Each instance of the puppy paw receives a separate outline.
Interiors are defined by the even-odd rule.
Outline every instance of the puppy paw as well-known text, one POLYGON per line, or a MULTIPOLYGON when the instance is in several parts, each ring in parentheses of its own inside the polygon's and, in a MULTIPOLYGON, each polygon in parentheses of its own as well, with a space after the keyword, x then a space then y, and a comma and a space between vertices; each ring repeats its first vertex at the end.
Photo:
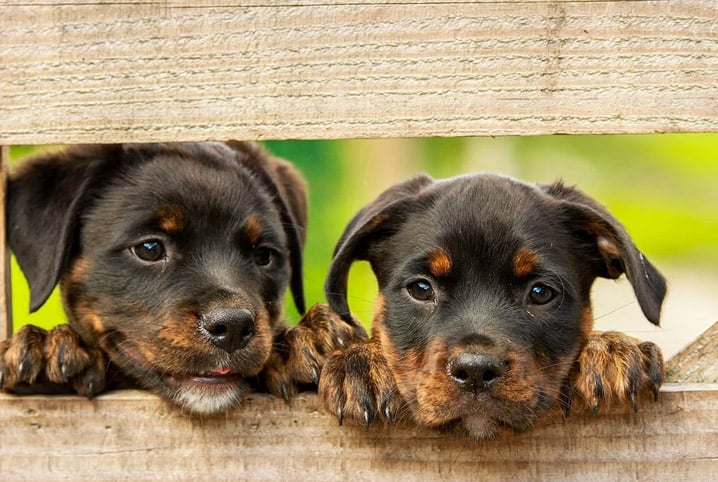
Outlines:
POLYGON ((96 394, 104 390, 106 381, 106 373, 107 359, 101 350, 84 346, 76 332, 67 323, 55 327, 47 333, 44 348, 44 357, 46 362, 45 371, 49 381, 56 383, 70 384, 78 394, 91 398, 96 394))
POLYGON ((609 406, 614 403, 630 404, 635 413, 638 409, 638 403, 642 395, 649 394, 656 401, 664 375, 664 364, 661 351, 654 343, 641 341, 617 332, 593 332, 579 355, 572 376, 571 388, 574 396, 578 395, 597 415, 600 406, 609 406))
POLYGON ((327 355, 356 341, 366 339, 366 334, 361 326, 352 326, 346 323, 327 306, 319 304, 312 306, 297 326, 287 329, 275 338, 273 351, 264 371, 266 385, 271 394, 283 397, 287 402, 293 394, 297 393, 301 385, 317 385, 327 355))
POLYGON ((34 384, 44 370, 44 358, 43 353, 45 340, 47 336, 47 330, 31 325, 25 325, 11 338, 0 343, 0 388, 11 391, 21 383, 34 384))
POLYGON ((104 389, 106 361, 105 356, 100 350, 85 347, 79 337, 69 325, 63 324, 55 327, 49 331, 30 325, 23 326, 14 337, 0 344, 0 375, 2 379, 0 386, 6 391, 17 391, 20 384, 37 385, 48 382, 70 387, 76 392, 90 398, 104 389))
POLYGON ((400 410, 401 402, 391 371, 376 339, 352 344, 346 350, 334 352, 327 360, 323 368, 319 384, 319 395, 326 409, 336 416, 341 426, 345 419, 363 423, 366 427, 381 420, 392 422, 400 410))

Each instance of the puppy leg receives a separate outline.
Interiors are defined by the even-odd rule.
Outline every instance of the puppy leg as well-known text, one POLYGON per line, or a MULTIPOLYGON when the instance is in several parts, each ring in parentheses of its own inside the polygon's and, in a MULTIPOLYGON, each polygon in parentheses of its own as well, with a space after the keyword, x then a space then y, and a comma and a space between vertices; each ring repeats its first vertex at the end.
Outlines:
POLYGON ((656 401, 664 375, 664 364, 661 350, 653 342, 642 342, 625 334, 614 332, 593 332, 578 357, 571 375, 571 392, 583 401, 597 414, 600 406, 608 406, 615 401, 623 404, 630 403, 634 413, 638 408, 638 400, 641 395, 650 394, 656 401))
POLYGON ((299 385, 306 384, 317 385, 326 358, 333 350, 340 349, 356 340, 365 339, 366 335, 362 328, 358 329, 346 323, 327 306, 318 304, 312 306, 297 326, 283 329, 275 338, 272 354, 263 372, 264 382, 269 392, 287 400, 299 391, 299 385))
POLYGON ((101 351, 83 346, 79 337, 69 325, 63 324, 55 327, 49 331, 30 325, 23 326, 14 337, 0 344, 0 388, 11 392, 36 393, 56 390, 43 384, 49 383, 71 387, 76 392, 89 398, 105 389, 105 378, 106 360, 101 351))
POLYGON ((395 419, 402 405, 401 399, 388 363, 382 352, 378 337, 373 337, 367 341, 361 341, 351 345, 343 351, 336 351, 329 356, 323 368, 319 384, 319 394, 327 410, 336 415, 341 425, 345 418, 361 422, 366 426, 383 419, 389 422, 395 419))

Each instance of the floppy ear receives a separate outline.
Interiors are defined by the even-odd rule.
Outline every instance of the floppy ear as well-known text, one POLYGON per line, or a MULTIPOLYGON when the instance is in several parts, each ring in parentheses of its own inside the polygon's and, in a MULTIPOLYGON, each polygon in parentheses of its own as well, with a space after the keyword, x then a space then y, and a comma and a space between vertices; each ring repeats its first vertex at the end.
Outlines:
POLYGON ((24 162, 9 180, 6 209, 8 242, 29 284, 30 290, 30 311, 34 312, 46 301, 67 265, 72 252, 79 226, 79 218, 85 206, 84 197, 99 165, 107 157, 110 147, 75 146, 64 151, 40 155, 24 162))
POLYGON ((565 186, 559 182, 549 186, 540 186, 549 194, 562 201, 562 207, 568 215, 572 230, 578 230, 587 235, 595 253, 597 276, 614 279, 624 273, 631 283, 640 306, 646 318, 654 324, 659 324, 662 303, 666 294, 666 280, 637 248, 620 222, 611 215, 606 208, 590 197, 575 188, 565 186))
POLYGON ((300 315, 306 312, 303 285, 302 257, 303 247, 306 239, 307 215, 307 196, 305 182, 297 170, 289 163, 281 159, 270 156, 256 144, 229 140, 226 144, 240 156, 242 162, 272 195, 273 201, 279 212, 282 224, 289 244, 291 273, 290 282, 290 287, 295 305, 300 315))
POLYGON ((350 324, 356 324, 350 313, 347 298, 347 287, 349 271, 351 266, 355 260, 366 260, 370 246, 378 238, 389 235, 398 229, 404 221, 410 214, 410 205, 415 199, 415 195, 434 182, 429 176, 420 175, 388 189, 381 194, 371 203, 361 209, 347 225, 336 246, 325 286, 325 294, 331 308, 350 324))

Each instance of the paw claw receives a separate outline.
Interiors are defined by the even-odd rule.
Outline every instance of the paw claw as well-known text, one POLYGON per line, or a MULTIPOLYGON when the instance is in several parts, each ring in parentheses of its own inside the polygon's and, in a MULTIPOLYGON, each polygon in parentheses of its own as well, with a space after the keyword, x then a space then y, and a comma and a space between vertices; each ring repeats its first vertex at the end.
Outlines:
POLYGON ((365 429, 367 429, 368 431, 370 424, 370 418, 368 410, 364 410, 363 417, 364 415, 364 423, 365 429))
POLYGON ((280 386, 281 393, 283 398, 286 403, 289 403, 290 401, 287 385, 285 382, 282 382, 280 386))
POLYGON ((569 385, 565 384, 561 390, 563 402, 564 410, 564 415, 567 419, 570 416, 572 407, 573 399, 573 391, 569 385))
MULTIPOLYGON (((658 402, 659 396, 659 391, 660 387, 658 385, 654 385, 652 388, 654 402, 658 402)), ((0 385, 1 387, 1 382, 0 385)))
POLYGON ((632 408, 634 413, 636 413, 638 412, 638 408, 636 394, 635 392, 631 392, 629 396, 632 408))
POLYGON ((339 425, 342 426, 343 424, 343 411, 340 407, 337 411, 336 415, 339 425))
POLYGON ((18 366, 17 375, 18 379, 22 379, 24 375, 24 369, 25 365, 24 362, 20 362, 18 366))
POLYGON ((319 381, 319 374, 316 368, 317 367, 312 367, 312 373, 313 383, 316 385, 318 385, 319 381))

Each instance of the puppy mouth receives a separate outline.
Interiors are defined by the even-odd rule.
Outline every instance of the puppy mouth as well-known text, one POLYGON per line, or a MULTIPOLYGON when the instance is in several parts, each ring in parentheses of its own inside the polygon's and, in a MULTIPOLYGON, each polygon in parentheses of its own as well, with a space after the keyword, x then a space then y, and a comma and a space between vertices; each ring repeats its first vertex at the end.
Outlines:
POLYGON ((218 368, 204 372, 186 374, 170 373, 164 374, 163 379, 169 385, 177 386, 184 385, 184 386, 191 385, 201 386, 204 385, 210 386, 217 385, 234 385, 241 384, 244 380, 243 375, 229 368, 218 368))
MULTIPOLYGON (((172 402, 182 409, 197 415, 212 415, 221 413, 238 405, 248 390, 246 375, 220 362, 213 368, 200 368, 195 371, 169 371, 145 358, 137 348, 122 335, 115 333, 114 336, 105 338, 105 349, 111 356, 138 384, 172 402)), ((203 362, 212 366, 208 359, 203 362)))

